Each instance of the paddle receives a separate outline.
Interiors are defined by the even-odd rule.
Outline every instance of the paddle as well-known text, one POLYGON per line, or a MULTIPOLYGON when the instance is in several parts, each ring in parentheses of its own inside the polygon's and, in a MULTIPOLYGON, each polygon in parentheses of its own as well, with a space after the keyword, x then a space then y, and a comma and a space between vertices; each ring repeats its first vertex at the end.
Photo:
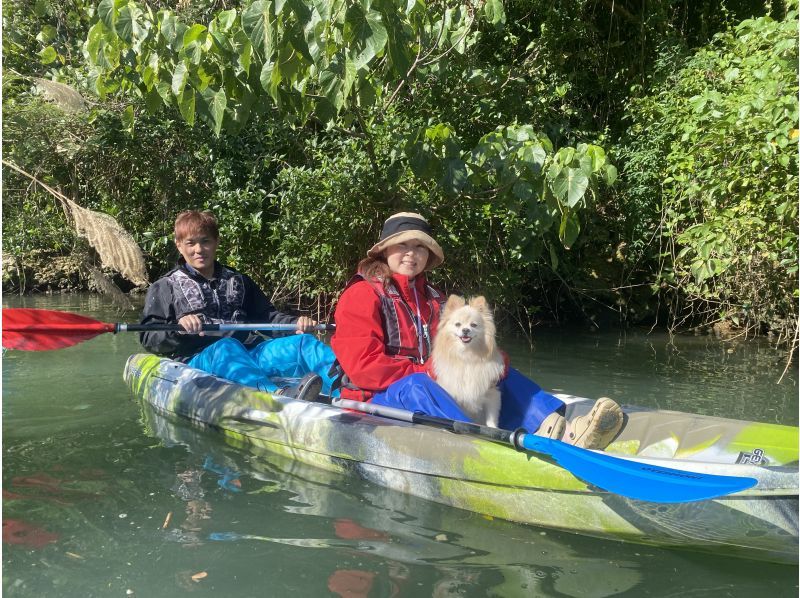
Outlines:
MULTIPOLYGON (((528 451, 549 456, 565 469, 584 481, 601 489, 633 499, 662 503, 679 503, 711 499, 747 489, 755 485, 757 480, 747 477, 722 476, 675 469, 647 463, 639 462, 597 451, 576 447, 560 441, 527 433, 524 429, 510 431, 426 415, 401 409, 344 399, 333 399, 332 404, 342 408, 359 411, 392 419, 441 428, 457 433, 472 434, 508 444, 521 451, 528 451)), ((252 410, 255 419, 260 412, 252 410)))
MULTIPOLYGON (((179 324, 144 324, 106 323, 73 313, 49 310, 25 308, 9 308, 2 310, 2 344, 3 348, 31 351, 41 351, 65 348, 87 340, 105 332, 166 331, 184 331, 179 324)), ((202 331, 241 331, 252 330, 291 331, 296 330, 296 324, 248 323, 237 323, 233 324, 209 324, 202 327, 202 331)), ((314 327, 314 330, 333 330, 333 325, 321 324, 314 327)))

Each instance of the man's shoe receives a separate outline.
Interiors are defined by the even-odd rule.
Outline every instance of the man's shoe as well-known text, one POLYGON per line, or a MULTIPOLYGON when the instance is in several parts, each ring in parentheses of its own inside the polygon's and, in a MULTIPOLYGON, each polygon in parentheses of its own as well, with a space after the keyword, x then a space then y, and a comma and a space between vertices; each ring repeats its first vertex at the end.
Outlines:
POLYGON ((296 386, 287 387, 279 390, 278 394, 299 400, 310 401, 315 401, 319 396, 323 384, 320 376, 312 372, 304 376, 296 386))
POLYGON ((569 423, 563 441, 569 444, 584 448, 601 450, 606 448, 622 428, 624 418, 622 410, 616 402, 609 398, 604 397, 597 400, 591 411, 586 415, 577 418, 569 423))
POLYGON ((534 435, 537 435, 553 439, 561 439, 565 431, 566 421, 564 416, 556 412, 553 412, 544 419, 534 435))

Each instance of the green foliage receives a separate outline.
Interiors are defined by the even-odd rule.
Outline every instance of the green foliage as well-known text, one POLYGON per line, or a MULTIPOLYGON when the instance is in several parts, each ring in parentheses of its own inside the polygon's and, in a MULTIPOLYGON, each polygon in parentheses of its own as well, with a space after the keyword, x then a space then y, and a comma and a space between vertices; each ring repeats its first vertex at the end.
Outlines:
POLYGON ((607 163, 604 150, 596 145, 579 144, 577 148, 565 147, 555 151, 549 138, 533 129, 530 125, 502 127, 483 136, 474 147, 468 150, 462 149, 455 131, 444 123, 422 128, 407 141, 406 150, 411 168, 418 177, 437 182, 446 195, 455 198, 462 196, 462 201, 479 205, 490 203, 490 211, 500 218, 507 232, 512 233, 516 240, 510 248, 513 258, 525 261, 535 262, 541 253, 544 237, 549 230, 557 229, 560 242, 568 249, 575 243, 580 229, 578 210, 591 204, 601 178, 612 184, 616 177, 616 169, 607 163))
POLYGON ((348 278, 354 273, 356 264, 377 237, 381 220, 380 189, 371 175, 372 169, 367 154, 356 140, 337 139, 307 149, 312 160, 309 165, 282 169, 278 177, 276 192, 272 195, 270 208, 275 215, 269 226, 269 236, 274 248, 265 258, 273 287, 281 292, 302 290, 302 295, 329 300, 339 292, 348 278))
MULTIPOLYGON (((96 92, 104 94, 107 84, 137 91, 146 98, 158 94, 165 103, 176 105, 188 124, 202 117, 218 135, 225 123, 235 122, 228 132, 239 131, 262 96, 270 97, 280 112, 301 124, 312 116, 330 126, 342 111, 353 111, 362 128, 378 126, 389 103, 379 104, 385 85, 414 84, 403 77, 418 65, 423 79, 436 70, 431 59, 423 63, 419 56, 435 50, 463 55, 479 38, 471 31, 473 16, 463 5, 436 11, 410 3, 403 11, 390 2, 379 2, 366 9, 359 4, 318 2, 282 4, 258 0, 240 10, 231 9, 217 13, 206 26, 199 24, 185 25, 170 11, 147 12, 131 1, 103 0, 98 7, 99 20, 90 30, 85 47, 93 68, 96 92), (133 56, 133 64, 117 58, 125 53, 133 56), (261 88, 251 83, 256 71, 261 88), (239 99, 249 97, 246 106, 239 99)), ((456 132, 445 124, 421 127, 405 139, 398 136, 394 144, 404 143, 409 164, 419 178, 436 182, 451 197, 480 193, 493 195, 512 211, 532 214, 527 246, 516 250, 518 257, 527 252, 537 258, 542 246, 537 237, 553 227, 565 248, 573 245, 581 228, 577 210, 586 206, 585 193, 594 194, 599 174, 615 178, 600 146, 582 144, 575 148, 563 147, 554 154, 551 140, 529 126, 502 126, 480 138, 472 150, 461 149, 456 132)), ((506 17, 501 2, 486 4, 484 14, 491 25, 502 26, 506 17)), ((368 146, 374 143, 371 132, 363 130, 368 146)), ((394 160, 394 167, 404 168, 401 160, 394 160)), ((347 112, 341 120, 347 125, 347 112)))
MULTIPOLYGON (((779 329, 796 326, 797 244, 797 147, 798 135, 796 13, 791 13, 780 23, 768 17, 746 20, 733 30, 718 35, 711 44, 699 50, 650 95, 632 102, 631 159, 625 170, 639 170, 630 182, 650 185, 648 203, 659 213, 664 263, 661 278, 696 300, 687 307, 695 310, 698 304, 711 305, 710 320, 732 316, 752 326, 765 321, 779 329)), ((649 191, 632 185, 630 199, 641 201, 649 191)))
MULTIPOLYGON (((241 131, 253 113, 262 113, 270 104, 282 114, 302 124, 311 118, 332 127, 337 116, 355 104, 365 109, 380 101, 385 85, 406 76, 411 64, 415 67, 421 53, 463 51, 474 25, 476 12, 458 4, 452 7, 410 2, 406 5, 388 0, 363 3, 340 0, 255 0, 239 9, 233 8, 215 13, 207 23, 187 24, 171 10, 153 11, 149 6, 130 0, 101 0, 96 11, 100 19, 89 30, 85 45, 94 90, 102 97, 119 90, 136 92, 152 110, 161 104, 177 107, 190 125, 198 117, 209 124, 218 135, 223 127, 232 134, 241 131)), ((493 0, 485 18, 500 26, 504 12, 500 0, 493 0)))
POLYGON ((73 66, 81 61, 81 46, 94 14, 94 0, 38 0, 34 2, 23 0, 9 0, 2 4, 3 22, 3 37, 2 41, 4 74, 12 72, 44 76, 60 81, 81 76, 73 66))

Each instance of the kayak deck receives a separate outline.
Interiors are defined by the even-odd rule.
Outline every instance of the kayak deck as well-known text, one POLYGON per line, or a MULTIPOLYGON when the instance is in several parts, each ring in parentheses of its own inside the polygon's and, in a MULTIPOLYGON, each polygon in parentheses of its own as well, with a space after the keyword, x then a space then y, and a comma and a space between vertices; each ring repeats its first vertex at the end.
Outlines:
MULTIPOLYGON (((158 413, 221 431, 229 444, 257 453, 274 453, 327 470, 352 473, 384 487, 467 510, 522 523, 571 531, 593 536, 664 546, 679 546, 780 562, 797 562, 798 516, 797 428, 662 411, 625 407, 626 424, 607 452, 644 462, 703 473, 752 477, 758 480, 757 487, 717 499, 677 504, 664 504, 633 500, 591 487, 547 458, 516 451, 509 446, 475 437, 343 410, 322 404, 301 402, 243 387, 169 360, 143 354, 130 357, 124 376, 134 394, 158 413)), ((590 409, 592 401, 560 395, 567 403, 567 417, 574 417, 590 409)))

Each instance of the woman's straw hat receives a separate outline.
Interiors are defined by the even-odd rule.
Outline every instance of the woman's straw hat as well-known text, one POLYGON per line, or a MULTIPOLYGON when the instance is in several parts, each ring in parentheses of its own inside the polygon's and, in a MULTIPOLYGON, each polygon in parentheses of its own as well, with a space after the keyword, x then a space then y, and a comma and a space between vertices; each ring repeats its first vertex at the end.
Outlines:
POLYGON ((425 270, 430 270, 441 264, 444 260, 444 255, 442 249, 432 236, 429 224, 420 214, 408 212, 401 212, 391 216, 385 221, 379 241, 367 252, 367 256, 375 258, 381 257, 384 250, 391 246, 411 240, 415 240, 427 247, 430 253, 425 270))

